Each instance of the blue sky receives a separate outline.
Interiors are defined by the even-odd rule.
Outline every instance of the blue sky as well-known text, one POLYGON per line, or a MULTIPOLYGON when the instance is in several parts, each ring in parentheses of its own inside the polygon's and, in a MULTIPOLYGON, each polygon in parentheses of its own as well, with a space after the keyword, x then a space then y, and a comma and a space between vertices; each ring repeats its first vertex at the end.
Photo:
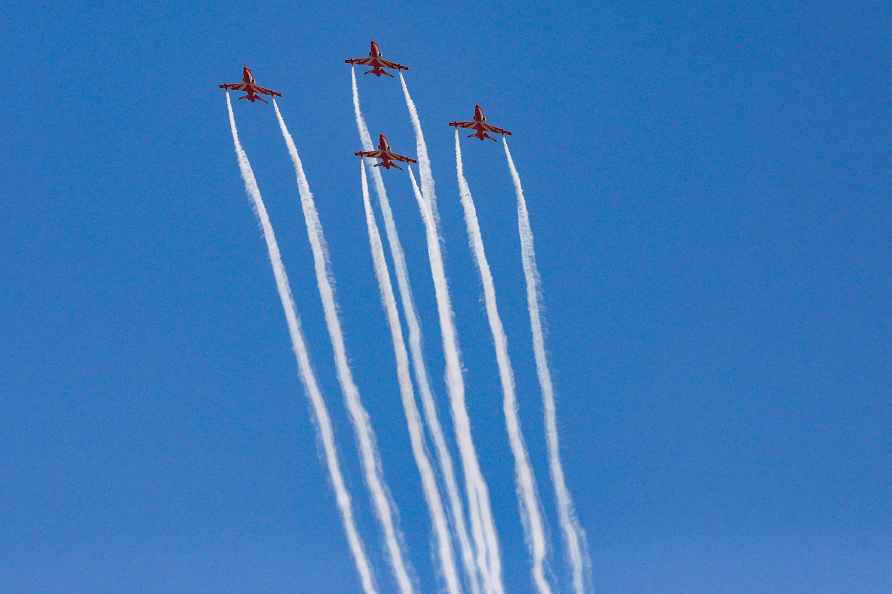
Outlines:
MULTIPOLYGON (((449 120, 468 118, 479 101, 493 123, 513 130, 512 150, 526 189, 542 273, 565 468, 590 545, 596 593, 887 592, 892 588, 892 406, 890 240, 891 8, 881 3, 532 3, 366 4, 217 2, 210 6, 157 3, 150 7, 8 4, 3 8, 7 114, 0 172, 7 197, 0 228, 8 247, 2 262, 0 377, 0 590, 10 593, 337 593, 359 591, 295 367, 265 250, 235 163, 219 82, 237 80, 243 62, 253 67, 260 83, 283 91, 282 110, 299 147, 328 237, 353 369, 373 421, 410 556, 423 592, 435 591, 430 528, 408 442, 362 217, 346 56, 363 55, 374 37, 387 57, 406 63, 432 157, 475 436, 492 493, 509 592, 532 593, 503 422, 495 360, 457 195, 449 120)), ((329 400, 361 530, 369 543, 382 592, 393 592, 334 373, 290 162, 269 106, 237 104, 239 127, 276 228, 320 381, 329 400)), ((518 381, 521 414, 555 548, 551 565, 560 593, 568 588, 547 472, 540 402, 531 348, 510 179, 499 146, 465 141, 466 174, 476 199, 518 381)), ((421 222, 404 175, 386 172, 425 331, 428 360, 440 404, 445 405, 442 356, 421 222)), ((414 140, 397 81, 364 77, 360 88, 370 129, 387 133, 396 151, 414 154, 414 140)))

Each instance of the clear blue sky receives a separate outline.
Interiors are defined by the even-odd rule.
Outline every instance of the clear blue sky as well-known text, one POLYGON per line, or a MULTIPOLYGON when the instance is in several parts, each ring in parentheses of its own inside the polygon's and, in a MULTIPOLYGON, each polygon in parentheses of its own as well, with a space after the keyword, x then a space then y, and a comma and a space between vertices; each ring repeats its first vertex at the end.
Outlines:
MULTIPOLYGON (((282 109, 301 151, 328 238, 353 368, 379 435, 385 469, 422 590, 435 592, 429 526, 398 400, 390 345, 373 277, 361 209, 346 56, 364 55, 373 36, 389 58, 406 63, 432 156, 475 432, 496 508, 509 593, 532 592, 514 492, 495 362, 456 192, 450 119, 467 118, 478 101, 495 124, 509 128, 538 241, 565 466, 590 543, 595 591, 603 594, 892 592, 892 284, 890 280, 892 7, 883 3, 553 3, 344 4, 277 2, 68 7, 15 2, 2 9, 5 78, 2 185, 5 189, 0 302, 0 589, 5 593, 339 593, 360 591, 299 383, 262 239, 237 172, 219 82, 237 80, 243 63, 253 66, 259 82, 283 91, 282 109)), ((290 163, 269 106, 237 104, 242 135, 276 227, 318 373, 331 407, 361 528, 369 543, 382 592, 392 591, 335 378, 290 163)), ((475 194, 518 379, 521 413, 556 549, 551 565, 564 593, 567 583, 545 463, 541 407, 530 344, 510 178, 498 145, 464 142, 467 176, 475 194)), ((443 365, 422 227, 404 175, 387 171, 387 180, 406 247, 438 398, 444 404, 443 365)), ((360 87, 371 130, 387 132, 396 150, 414 154, 414 140, 397 81, 364 77, 360 87)))

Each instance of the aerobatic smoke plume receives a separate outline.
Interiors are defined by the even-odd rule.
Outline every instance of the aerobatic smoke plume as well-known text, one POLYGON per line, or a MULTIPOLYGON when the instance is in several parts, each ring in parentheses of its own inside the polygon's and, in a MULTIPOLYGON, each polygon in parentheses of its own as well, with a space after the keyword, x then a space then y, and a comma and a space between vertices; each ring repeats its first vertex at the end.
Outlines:
POLYGON ((455 130, 455 151, 457 180, 470 243, 483 286, 485 307, 494 343, 500 380, 503 392, 503 407, 510 447, 515 461, 515 477, 520 504, 521 516, 532 561, 532 575, 539 594, 551 594, 551 588, 545 576, 545 561, 547 550, 545 530, 533 472, 522 434, 516 401, 514 375, 508 352, 508 344, 498 309, 494 284, 487 258, 472 196, 463 172, 459 132, 455 130))
POLYGON ((318 385, 300 327, 300 322, 274 231, 248 158, 239 140, 236 124, 229 93, 226 93, 226 103, 236 157, 245 186, 262 229, 278 292, 285 316, 295 358, 298 366, 299 376, 309 397, 331 482, 336 495, 336 499, 349 545, 365 594, 377 594, 371 568, 353 518, 351 499, 341 473, 331 420, 324 398, 318 385))
MULTIPOLYGON (((446 359, 446 380, 451 402, 460 407, 467 413, 464 404, 464 381, 461 376, 461 358, 452 317, 452 307, 439 242, 439 216, 433 175, 420 118, 405 79, 400 74, 400 84, 415 134, 415 145, 418 152, 418 170, 421 177, 421 194, 424 198, 418 203, 424 220, 435 290, 446 359), (447 342, 453 343, 450 347, 445 346, 447 342), (431 245, 432 238, 437 245, 431 245), (434 271, 439 268, 440 275, 434 271)), ((477 476, 474 481, 476 504, 473 500, 468 503, 473 527, 475 516, 479 517, 485 548, 483 557, 486 568, 484 578, 488 591, 498 594, 502 593, 502 566, 498 536, 492 514, 489 498, 489 490, 478 465, 469 426, 468 438, 474 457, 470 462, 477 467, 477 476)), ((463 458, 466 476, 468 471, 468 462, 463 458)))
POLYGON ((395 514, 384 478, 373 429, 358 389, 354 382, 347 355, 328 263, 327 250, 321 226, 312 197, 295 145, 276 106, 276 114, 291 157, 294 162, 302 204, 313 254, 316 277, 327 328, 332 344, 337 374, 357 441, 366 483, 370 491, 374 510, 383 531, 390 564, 401 594, 412 594, 414 590, 407 563, 404 559, 401 544, 401 537, 396 526, 395 514))
POLYGON ((379 233, 369 198, 368 185, 364 161, 360 160, 361 187, 374 269, 392 338, 402 401, 409 431, 412 451, 421 476, 423 489, 434 530, 441 567, 447 590, 451 594, 458 594, 462 591, 454 560, 447 518, 437 484, 435 472, 430 462, 425 446, 421 418, 415 402, 409 367, 409 361, 401 326, 397 306, 379 233))
POLYGON ((487 592, 502 593, 500 555, 497 536, 491 514, 488 488, 480 470, 471 434, 470 422, 467 413, 457 334, 455 330, 451 303, 440 244, 436 215, 432 211, 431 204, 424 198, 410 170, 410 179, 425 228, 430 268, 434 284, 446 361, 446 379, 457 440, 462 458, 469 501, 469 511, 475 543, 478 553, 478 565, 487 592))
POLYGON ((437 213, 437 201, 434 182, 427 145, 424 136, 416 106, 412 98, 402 73, 400 71, 399 76, 404 97, 416 137, 416 149, 418 158, 419 174, 421 181, 421 190, 423 195, 432 205, 433 212, 437 213))
MULTIPOLYGON (((460 493, 455 475, 454 463, 446 441, 445 433, 440 422, 432 389, 428 378, 424 356, 419 318, 415 308, 402 249, 394 226, 394 234, 388 233, 388 238, 394 237, 395 248, 391 250, 398 272, 397 276, 403 305, 403 309, 409 331, 409 346, 425 417, 432 439, 448 497, 451 515, 469 587, 471 594, 479 594, 479 583, 472 550, 468 534, 467 525, 460 493)), ((386 218, 392 225, 393 218, 388 207, 386 218)), ((408 172, 414 183, 414 174, 409 166, 408 172)))
MULTIPOLYGON (((409 349, 426 422, 429 428, 446 489, 452 519, 469 588, 472 594, 479 594, 479 586, 462 503, 455 476, 454 465, 439 418, 427 371, 423 350, 423 341, 419 316, 416 309, 406 260, 381 174, 378 169, 373 168, 372 173, 384 219, 386 235, 394 265, 404 316, 407 324, 409 349)), ((373 145, 359 107, 358 92, 353 75, 354 93, 358 129, 364 149, 373 145)), ((426 148, 418 155, 421 163, 428 163, 427 168, 430 172, 426 148)), ((408 174, 412 175, 411 167, 408 174)))
POLYGON ((549 465, 566 552, 571 571, 575 594, 584 594, 588 569, 590 565, 587 554, 585 534, 577 520, 571 495, 566 483, 561 461, 556 416, 556 399, 545 347, 545 341, 541 318, 540 290, 540 279, 535 255, 534 240, 521 181, 510 152, 507 142, 503 137, 503 147, 513 182, 517 199, 518 227, 535 359, 538 378, 543 399, 543 406, 549 465))
MULTIPOLYGON (((467 487, 469 500, 468 506, 475 543, 477 547, 478 565, 487 592, 502 592, 501 571, 498 544, 495 534, 495 526, 492 531, 486 530, 482 514, 484 507, 489 511, 489 492, 477 462, 476 451, 471 449, 472 458, 465 466, 465 481, 473 483, 467 487), (495 542, 495 556, 490 554, 491 542, 495 542), (468 468, 475 473, 470 475, 468 468)), ((449 323, 452 324, 452 306, 449 301, 448 287, 440 251, 438 231, 428 203, 422 195, 411 169, 409 169, 409 178, 428 238, 428 257, 431 267, 431 274, 434 278, 434 289, 445 291, 444 302, 438 300, 437 305, 441 315, 445 312, 449 314, 449 323)), ((454 398, 450 392, 450 403, 453 408, 453 418, 456 425, 456 440, 459 444, 459 453, 463 455, 461 436, 464 432, 459 423, 468 423, 468 441, 470 441, 470 423, 464 403, 464 382, 459 387, 463 390, 454 398)), ((447 365, 446 372, 447 388, 449 388, 450 370, 447 365)), ((455 338, 455 326, 449 328, 451 338, 455 338)), ((444 330, 444 352, 447 338, 444 330)), ((469 450, 474 445, 471 440, 469 450)))

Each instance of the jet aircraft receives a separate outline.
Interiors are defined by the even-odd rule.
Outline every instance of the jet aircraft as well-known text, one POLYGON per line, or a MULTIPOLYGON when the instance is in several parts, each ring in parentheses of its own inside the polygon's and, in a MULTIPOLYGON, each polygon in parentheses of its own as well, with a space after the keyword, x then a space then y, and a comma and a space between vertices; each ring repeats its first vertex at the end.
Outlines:
POLYGON ((390 61, 383 58, 378 44, 373 40, 370 45, 369 57, 365 58, 349 58, 345 60, 345 63, 356 65, 367 65, 372 66, 372 70, 367 71, 363 74, 372 74, 379 77, 382 75, 392 77, 394 76, 383 69, 390 68, 399 71, 404 70, 408 70, 407 66, 390 61))
POLYGON ((247 99, 253 103, 258 100, 267 103, 260 95, 268 95, 273 97, 282 96, 280 92, 257 85, 253 74, 251 70, 248 66, 243 66, 243 81, 239 83, 223 83, 218 87, 226 90, 243 91, 247 93, 246 95, 239 97, 239 100, 247 99))
POLYGON ((476 131, 468 136, 477 138, 481 140, 488 139, 495 141, 487 132, 491 132, 507 136, 512 135, 510 131, 486 123, 486 118, 481 107, 478 103, 475 108, 473 121, 454 121, 449 123, 449 126, 459 128, 472 129, 476 131))
POLYGON ((398 161, 409 163, 417 163, 416 160, 390 151, 390 146, 388 140, 384 134, 379 134, 378 150, 354 152, 354 155, 361 157, 378 158, 379 162, 373 166, 378 167, 384 167, 385 169, 396 168, 402 170, 402 168, 393 162, 398 161))

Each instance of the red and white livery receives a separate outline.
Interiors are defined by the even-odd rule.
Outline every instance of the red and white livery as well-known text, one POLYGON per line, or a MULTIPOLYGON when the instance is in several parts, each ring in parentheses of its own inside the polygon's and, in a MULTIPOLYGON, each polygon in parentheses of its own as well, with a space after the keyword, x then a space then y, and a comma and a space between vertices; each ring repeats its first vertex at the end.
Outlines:
POLYGON ((383 58, 378 43, 372 40, 370 46, 369 58, 347 58, 344 63, 355 65, 365 65, 372 66, 371 70, 365 72, 364 74, 372 74, 379 77, 382 75, 392 77, 394 76, 383 69, 387 68, 394 69, 398 71, 408 70, 407 66, 390 61, 383 58))
POLYGON ((454 121, 449 123, 449 126, 458 128, 471 129, 476 131, 467 137, 474 137, 481 140, 489 139, 495 141, 495 139, 486 132, 490 132, 507 136, 513 134, 509 131, 486 123, 486 118, 481 107, 478 103, 475 108, 473 121, 454 121))
POLYGON ((402 170, 402 168, 393 162, 398 161, 408 163, 418 163, 415 159, 392 152, 388 140, 384 134, 379 134, 378 150, 354 152, 354 155, 361 157, 376 158, 380 161, 373 166, 386 168, 384 169, 396 168, 402 170))
POLYGON ((222 89, 237 91, 243 91, 247 94, 239 97, 239 101, 245 99, 254 102, 258 100, 267 103, 260 95, 267 95, 273 97, 282 97, 280 92, 257 85, 253 74, 251 70, 248 66, 243 66, 243 80, 239 83, 223 83, 218 86, 222 89))

